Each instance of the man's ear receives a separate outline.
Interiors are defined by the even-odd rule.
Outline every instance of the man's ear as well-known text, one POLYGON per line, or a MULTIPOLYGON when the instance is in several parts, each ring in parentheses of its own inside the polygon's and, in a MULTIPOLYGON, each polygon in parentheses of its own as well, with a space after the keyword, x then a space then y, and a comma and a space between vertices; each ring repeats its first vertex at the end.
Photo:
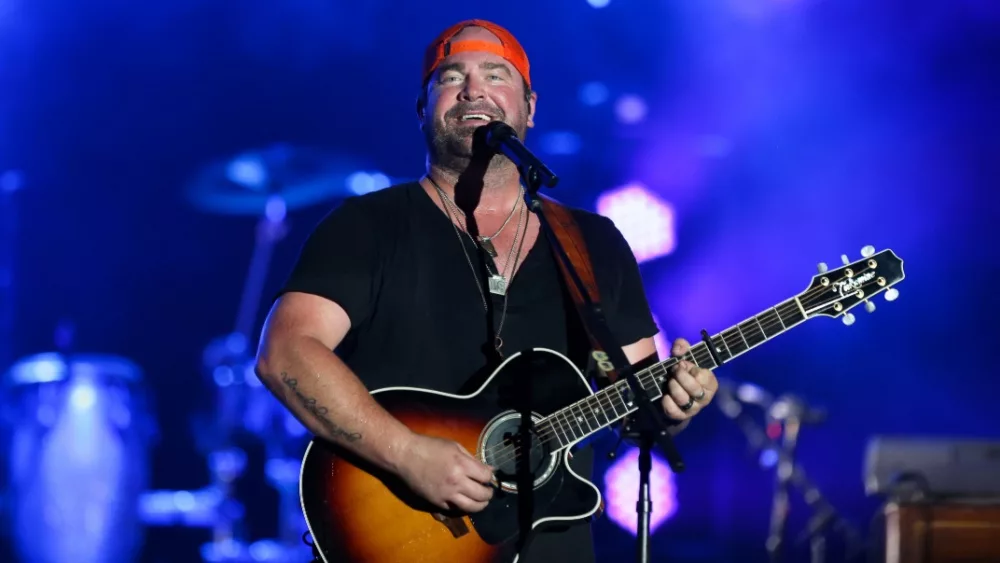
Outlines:
POLYGON ((537 93, 533 91, 529 94, 528 105, 528 114, 526 123, 528 128, 534 127, 534 118, 536 109, 537 99, 537 93))

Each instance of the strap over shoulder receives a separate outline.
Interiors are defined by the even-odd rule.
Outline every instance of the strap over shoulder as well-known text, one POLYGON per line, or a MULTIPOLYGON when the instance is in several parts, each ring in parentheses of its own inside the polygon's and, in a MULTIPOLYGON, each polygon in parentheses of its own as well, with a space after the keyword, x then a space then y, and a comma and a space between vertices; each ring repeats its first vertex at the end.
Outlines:
MULTIPOLYGON (((563 248, 569 261, 577 273, 592 303, 600 303, 600 297, 593 267, 583 235, 569 208, 549 198, 540 196, 542 203, 542 210, 560 244, 563 248)), ((556 260, 565 283, 572 298, 582 325, 587 333, 591 346, 590 364, 599 368, 589 370, 598 376, 598 383, 602 385, 607 383, 616 381, 617 377, 614 371, 605 367, 609 365, 607 356, 589 329, 584 307, 584 299, 562 260, 557 255, 556 260), (602 374, 607 380, 601 381, 602 374)))
MULTIPOLYGON (((600 298, 590 257, 581 231, 574 218, 570 209, 551 199, 542 197, 542 207, 555 235, 564 249, 570 262, 580 277, 592 301, 599 302, 600 298)), ((562 261, 557 259, 560 268, 575 303, 579 308, 583 303, 583 299, 575 284, 572 280, 562 261)))

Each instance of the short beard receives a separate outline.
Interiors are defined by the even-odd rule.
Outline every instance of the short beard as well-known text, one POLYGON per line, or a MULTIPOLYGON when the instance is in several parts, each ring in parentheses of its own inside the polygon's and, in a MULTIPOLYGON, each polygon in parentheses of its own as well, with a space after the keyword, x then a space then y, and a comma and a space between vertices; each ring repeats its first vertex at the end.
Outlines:
POLYGON ((439 130, 432 125, 424 128, 425 138, 429 153, 429 161, 439 167, 460 174, 468 165, 473 155, 471 140, 463 134, 450 130, 439 130))
MULTIPOLYGON (((445 127, 437 129, 434 124, 429 124, 424 128, 425 138, 429 153, 429 160, 433 165, 460 175, 467 169, 474 156, 479 156, 478 152, 490 150, 485 147, 481 147, 473 141, 474 129, 463 127, 461 131, 445 127)), ((488 171, 497 170, 511 165, 510 161, 502 155, 497 155, 489 160, 488 171)), ((526 124, 510 124, 523 141, 527 129, 526 124)))

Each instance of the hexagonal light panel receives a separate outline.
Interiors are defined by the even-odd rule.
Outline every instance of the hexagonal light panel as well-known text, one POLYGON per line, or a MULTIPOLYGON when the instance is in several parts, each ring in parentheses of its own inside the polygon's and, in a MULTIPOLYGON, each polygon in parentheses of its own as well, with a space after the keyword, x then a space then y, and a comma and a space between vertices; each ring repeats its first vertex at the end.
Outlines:
POLYGON ((670 254, 676 246, 675 225, 675 217, 673 208, 642 185, 631 184, 606 192, 599 197, 596 212, 611 219, 627 241, 636 259, 640 263, 670 254))
MULTIPOLYGON (((633 535, 637 535, 638 514, 636 510, 639 488, 639 476, 638 465, 639 449, 633 447, 617 458, 616 462, 607 470, 604 476, 605 485, 604 492, 608 517, 619 526, 633 535)), ((650 514, 650 534, 654 533, 658 527, 674 515, 677 509, 676 491, 674 481, 674 475, 667 464, 653 451, 650 478, 650 499, 652 503, 652 510, 650 514)))

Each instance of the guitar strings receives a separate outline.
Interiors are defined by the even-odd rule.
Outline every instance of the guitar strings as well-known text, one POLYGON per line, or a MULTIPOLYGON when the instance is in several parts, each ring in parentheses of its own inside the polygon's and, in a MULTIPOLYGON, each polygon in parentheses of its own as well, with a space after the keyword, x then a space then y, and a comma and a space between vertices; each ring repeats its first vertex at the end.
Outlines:
MULTIPOLYGON (((567 431, 564 426, 572 428, 573 423, 582 429, 581 420, 587 424, 589 434, 594 432, 583 406, 595 397, 608 423, 601 424, 594 408, 594 421, 599 429, 609 426, 631 413, 622 394, 623 389, 630 391, 626 381, 619 381, 611 387, 601 392, 589 396, 554 413, 538 422, 536 426, 541 443, 556 441, 556 446, 552 453, 557 453, 577 439, 571 430, 567 431), (619 415, 611 397, 612 392, 617 393, 625 411, 624 415, 619 415), (573 409, 578 409, 582 416, 571 418, 573 409), (614 420, 607 414, 609 405, 615 416, 614 420), (568 438, 566 446, 562 443, 564 436, 568 438)), ((650 394, 659 393, 652 401, 664 396, 657 381, 681 360, 690 357, 698 366, 714 360, 709 352, 696 344, 689 351, 684 358, 671 358, 636 374, 638 380, 644 391, 650 394)), ((484 457, 497 456, 491 465, 502 465, 516 459, 522 452, 520 445, 504 443, 487 449, 484 453, 484 457)), ((780 305, 774 308, 779 315, 779 321, 760 323, 759 319, 754 318, 762 328, 775 328, 779 324, 784 328, 781 309, 786 313, 799 307, 793 302, 780 305)), ((803 308, 812 309, 817 303, 809 300, 817 291, 821 293, 827 288, 823 287, 803 294, 800 303, 804 300, 803 308)), ((720 334, 723 343, 728 349, 730 338, 735 345, 742 340, 749 345, 744 335, 740 334, 728 336, 720 334)))
MULTIPOLYGON (((611 404, 615 417, 615 421, 629 414, 628 406, 625 407, 626 415, 618 415, 617 410, 611 402, 610 393, 603 392, 589 396, 553 414, 539 422, 537 426, 541 431, 539 435, 542 441, 551 441, 554 437, 557 442, 556 453, 564 447, 559 430, 555 426, 555 422, 560 425, 577 423, 581 420, 587 423, 589 433, 594 432, 589 421, 581 407, 581 403, 587 403, 596 395, 598 399, 598 403, 602 408, 605 419, 610 421, 606 424, 601 424, 597 416, 593 418, 599 429, 614 423, 607 414, 607 406, 611 404), (567 410, 571 413, 573 408, 578 408, 583 415, 570 420, 567 410), (603 403, 602 399, 608 399, 608 403, 603 403), (565 420, 559 421, 560 415, 565 420)), ((669 368, 676 364, 681 358, 671 358, 664 362, 651 367, 636 375, 645 392, 650 392, 649 383, 653 384, 652 391, 657 392, 662 396, 657 380, 668 372, 669 368), (663 370, 659 374, 655 374, 654 370, 663 370)), ((483 453, 492 454, 498 454, 505 458, 496 460, 500 465, 516 458, 520 451, 519 446, 514 445, 512 453, 510 444, 501 444, 491 448, 483 453), (513 454, 512 458, 503 454, 513 454), (497 452, 497 447, 502 450, 497 452)), ((707 350, 695 349, 697 345, 692 347, 688 354, 699 365, 698 357, 707 362, 713 359, 707 350)), ((817 303, 809 300, 815 296, 816 291, 803 293, 802 297, 807 303, 802 307, 812 309, 817 303)), ((613 390, 619 393, 619 398, 625 403, 624 399, 621 395, 621 390, 627 388, 621 384, 626 382, 617 382, 613 388, 605 391, 613 390)), ((756 319, 763 331, 764 326, 775 327, 778 323, 784 325, 779 312, 779 323, 769 322, 762 324, 756 319)), ((776 313, 782 307, 787 307, 790 311, 798 307, 790 303, 786 303, 775 307, 776 313)), ((735 341, 746 340, 741 333, 738 338, 734 336, 728 337, 735 341)), ((856 293, 852 293, 841 297, 834 301, 840 301, 856 293)), ((571 434, 563 430, 561 435, 570 436, 571 434)), ((726 335, 721 335, 723 342, 726 343, 726 335)), ((870 284, 865 282, 858 289, 870 284)), ((822 293, 826 287, 817 289, 822 293)), ((576 440, 575 435, 569 442, 576 440)), ((808 316, 802 319, 807 320, 808 316)))
MULTIPOLYGON (((564 445, 556 424, 569 426, 573 424, 579 425, 580 418, 590 427, 589 419, 585 416, 572 418, 568 417, 574 408, 580 409, 581 414, 587 414, 582 405, 596 398, 608 423, 601 426, 596 414, 593 419, 598 425, 598 429, 608 426, 630 414, 626 405, 626 414, 619 415, 611 397, 611 391, 617 392, 621 401, 625 402, 621 392, 624 387, 620 387, 623 383, 627 385, 627 380, 622 380, 603 390, 565 407, 540 420, 535 426, 540 441, 544 443, 555 441, 558 447, 551 453, 556 453, 569 445, 564 445), (611 420, 607 409, 610 405, 616 419, 611 420)), ((704 346, 696 350, 702 342, 691 346, 684 358, 673 357, 639 372, 636 376, 645 392, 655 391, 661 394, 652 400, 658 399, 664 395, 659 387, 658 379, 669 372, 669 369, 689 355, 697 366, 715 361, 712 355, 704 346), (663 370, 658 374, 653 374, 654 370, 663 370), (652 388, 647 386, 651 382, 652 388)), ((519 445, 502 443, 487 449, 482 453, 488 462, 491 455, 498 457, 490 465, 502 465, 514 460, 522 453, 519 445)), ((784 330, 783 313, 795 311, 798 307, 794 298, 773 308, 778 314, 778 322, 768 321, 761 323, 757 316, 753 317, 766 336, 765 328, 775 328, 780 325, 784 330)), ((807 312, 823 300, 809 301, 834 288, 830 285, 821 286, 803 293, 799 302, 807 312)), ((730 338, 735 346, 742 341, 749 345, 744 335, 738 331, 737 335, 726 336, 723 331, 719 336, 728 352, 730 338)), ((859 289, 878 282, 874 279, 862 284, 859 289)), ((561 434, 567 437, 572 435, 563 428, 561 434)), ((858 276, 871 268, 867 267, 857 272, 858 276)), ((854 294, 855 292, 839 297, 835 302, 854 294)), ((802 322, 808 319, 808 313, 802 322)), ((570 444, 576 439, 569 439, 570 444)))
MULTIPOLYGON (((607 393, 598 393, 587 397, 553 414, 539 422, 538 427, 541 431, 539 435, 542 440, 551 440, 554 436, 559 442, 559 450, 563 447, 559 429, 555 427, 556 422, 561 426, 574 423, 578 425, 581 420, 587 424, 589 433, 594 431, 591 427, 590 421, 581 405, 590 402, 593 397, 597 395, 597 403, 602 407, 605 418, 610 421, 606 424, 601 424, 595 413, 594 420, 599 429, 613 423, 607 413, 607 406, 611 406, 617 420, 628 414, 628 406, 625 407, 626 415, 619 416, 613 403, 611 403, 610 392, 612 390, 619 393, 619 398, 625 403, 624 399, 621 395, 621 390, 627 388, 619 382, 613 389, 609 389, 607 393), (583 416, 576 416, 573 420, 569 418, 574 408, 578 409, 583 416), (608 402, 602 402, 605 398, 608 402), (560 416, 564 419, 559 421, 560 416)), ((640 383, 646 392, 650 391, 649 383, 653 384, 652 391, 660 392, 658 379, 667 374, 670 368, 678 362, 681 358, 671 358, 664 362, 653 366, 637 374, 640 383)), ((699 365, 714 360, 709 352, 695 345, 691 347, 686 357, 690 357, 699 365)), ((805 293, 801 296, 811 310, 817 303, 809 300, 818 292, 822 293, 827 287, 823 287, 805 293)), ((770 322, 760 323, 759 319, 755 318, 765 335, 764 326, 771 328, 781 324, 784 329, 784 324, 781 318, 783 314, 779 312, 778 323, 770 322)), ((741 340, 745 340, 744 335, 728 336, 721 334, 721 338, 724 344, 728 347, 727 337, 737 343, 741 340)), ((775 307, 775 312, 779 311, 779 307, 784 307, 786 312, 799 308, 793 303, 786 303, 775 307)), ((496 452, 497 447, 511 447, 506 444, 501 444, 490 449, 488 453, 506 453, 504 452, 496 452)), ((570 436, 569 432, 562 430, 561 435, 570 436)), ((569 442, 576 440, 574 436, 569 442)), ((515 448, 515 456, 519 451, 515 448)), ((511 461, 506 459, 500 462, 511 461)), ((843 296, 839 299, 847 298, 843 296)), ((866 283, 862 285, 870 285, 866 283)), ((595 408, 592 412, 596 412, 595 408)))
MULTIPOLYGON (((562 436, 573 437, 567 441, 572 442, 576 439, 572 432, 561 427, 577 424, 581 418, 590 426, 587 416, 570 418, 574 408, 581 409, 581 404, 590 401, 595 395, 591 395, 554 413, 539 422, 536 426, 541 441, 551 441, 554 437, 558 444, 556 451, 563 449, 562 436), (558 422, 559 428, 555 427, 558 422)), ((600 429, 613 423, 607 413, 607 406, 611 406, 615 416, 615 421, 630 413, 621 392, 626 387, 622 384, 628 381, 617 382, 610 388, 597 394, 598 404, 602 407, 606 419, 610 421, 605 425, 600 424, 596 415, 594 419, 600 429), (626 412, 625 415, 619 415, 611 399, 611 391, 617 392, 626 412), (608 399, 607 403, 602 402, 604 398, 608 399)), ((659 392, 658 378, 667 373, 670 368, 683 358, 671 358, 662 363, 636 374, 639 381, 645 391, 659 392), (662 373, 654 374, 654 368, 662 369, 662 373), (653 383, 652 390, 647 384, 653 383)), ((500 464, 506 463, 516 458, 521 452, 519 445, 500 444, 485 451, 486 455, 492 454, 504 458, 494 461, 500 464)), ((691 347, 687 355, 699 365, 712 359, 706 350, 696 349, 697 345, 691 347), (697 361, 699 357, 704 355, 708 357, 702 357, 702 362, 697 361)), ((779 314, 779 323, 767 322, 767 327, 774 327, 780 323, 781 313, 777 307, 785 307, 787 312, 792 311, 798 307, 792 303, 787 303, 774 307, 779 314)), ((746 338, 742 335, 728 337, 736 343, 746 338)), ((725 334, 721 335, 724 344, 728 347, 725 334)), ((808 293, 802 296, 808 298, 808 293)))

